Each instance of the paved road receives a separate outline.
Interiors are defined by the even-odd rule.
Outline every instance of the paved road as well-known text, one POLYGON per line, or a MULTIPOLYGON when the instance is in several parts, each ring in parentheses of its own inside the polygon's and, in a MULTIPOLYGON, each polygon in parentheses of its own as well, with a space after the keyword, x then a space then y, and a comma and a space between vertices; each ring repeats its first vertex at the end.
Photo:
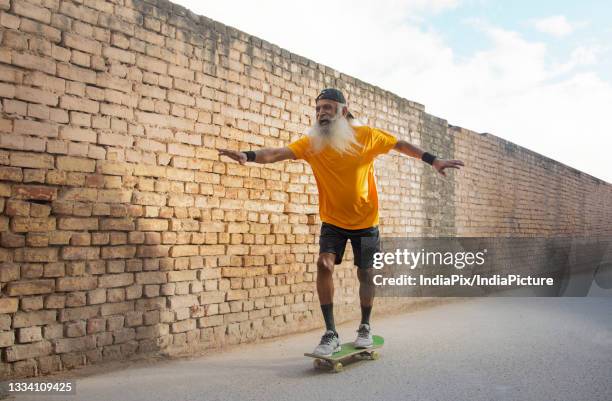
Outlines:
MULTIPOLYGON (((372 320, 377 332, 385 336, 387 341, 379 361, 363 361, 347 366, 344 372, 337 374, 314 371, 311 359, 301 355, 314 347, 321 333, 311 332, 257 344, 246 345, 234 350, 191 359, 132 364, 128 368, 102 372, 77 379, 77 395, 66 399, 91 401, 168 400, 407 400, 612 400, 612 298, 467 298, 463 301, 405 314, 372 320)), ((338 329, 343 340, 352 339, 356 324, 343 324, 338 329)), ((36 397, 20 399, 42 400, 36 397)))

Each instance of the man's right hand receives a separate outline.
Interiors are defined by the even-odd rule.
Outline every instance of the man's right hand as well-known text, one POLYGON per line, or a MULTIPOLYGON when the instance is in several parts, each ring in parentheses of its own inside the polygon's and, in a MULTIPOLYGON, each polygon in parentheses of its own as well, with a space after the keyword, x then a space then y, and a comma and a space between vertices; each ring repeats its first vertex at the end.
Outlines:
POLYGON ((229 157, 237 161, 242 165, 244 165, 247 160, 247 158, 246 154, 240 151, 236 151, 227 149, 217 149, 219 153, 219 155, 224 155, 229 157))

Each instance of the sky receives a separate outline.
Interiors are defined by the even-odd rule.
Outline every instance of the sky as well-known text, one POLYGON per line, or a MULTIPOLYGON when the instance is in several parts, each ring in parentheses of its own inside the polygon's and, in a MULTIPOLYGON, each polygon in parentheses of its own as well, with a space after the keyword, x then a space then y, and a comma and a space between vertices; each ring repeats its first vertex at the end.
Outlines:
POLYGON ((482 0, 419 0, 333 1, 317 0, 294 2, 275 0, 244 1, 240 0, 207 1, 197 0, 171 0, 195 12, 258 37, 292 52, 424 105, 428 113, 447 120, 451 124, 479 132, 488 132, 603 180, 612 183, 612 168, 608 160, 612 143, 612 125, 605 120, 612 109, 612 1, 529 0, 502 1, 482 0))

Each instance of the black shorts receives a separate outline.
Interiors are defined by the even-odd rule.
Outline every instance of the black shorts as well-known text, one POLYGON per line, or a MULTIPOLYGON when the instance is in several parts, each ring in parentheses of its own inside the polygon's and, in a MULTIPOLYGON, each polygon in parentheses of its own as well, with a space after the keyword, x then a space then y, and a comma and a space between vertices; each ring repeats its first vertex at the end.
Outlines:
POLYGON ((324 222, 321 224, 321 231, 319 240, 320 248, 320 253, 327 252, 336 254, 335 260, 335 264, 341 264, 348 238, 350 239, 354 257, 354 263, 360 268, 373 268, 374 252, 380 252, 380 239, 378 226, 373 226, 368 228, 353 230, 346 229, 324 222))

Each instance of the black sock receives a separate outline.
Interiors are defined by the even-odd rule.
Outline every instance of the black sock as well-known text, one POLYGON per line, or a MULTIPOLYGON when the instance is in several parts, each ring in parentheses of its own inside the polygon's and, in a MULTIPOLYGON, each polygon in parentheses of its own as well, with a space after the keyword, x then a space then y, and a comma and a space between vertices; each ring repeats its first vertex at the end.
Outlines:
POLYGON ((368 324, 369 326, 369 321, 372 308, 372 306, 361 306, 361 312, 362 316, 361 320, 361 324, 368 324))
POLYGON ((335 332, 337 334, 335 327, 333 313, 333 303, 322 305, 321 304, 321 308, 325 322, 326 326, 326 330, 331 330, 335 332))

